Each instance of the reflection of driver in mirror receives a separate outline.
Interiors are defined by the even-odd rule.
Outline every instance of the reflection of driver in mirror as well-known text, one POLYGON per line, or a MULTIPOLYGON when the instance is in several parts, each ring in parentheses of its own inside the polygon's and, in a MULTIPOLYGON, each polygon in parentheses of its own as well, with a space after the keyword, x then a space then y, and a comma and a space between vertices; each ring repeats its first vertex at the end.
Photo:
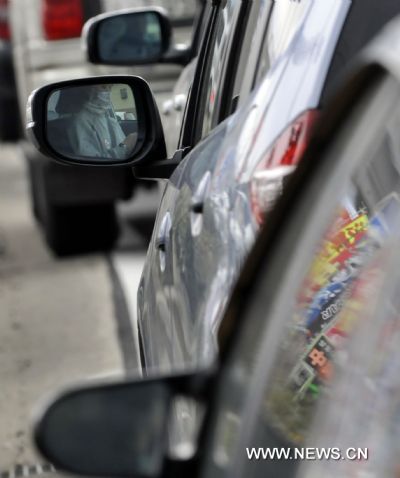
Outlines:
POLYGON ((134 149, 137 141, 137 133, 131 133, 126 136, 119 123, 115 115, 113 106, 111 100, 111 85, 98 85, 87 89, 89 93, 80 110, 74 117, 71 124, 67 130, 67 134, 74 154, 85 157, 125 159, 130 156, 134 149))

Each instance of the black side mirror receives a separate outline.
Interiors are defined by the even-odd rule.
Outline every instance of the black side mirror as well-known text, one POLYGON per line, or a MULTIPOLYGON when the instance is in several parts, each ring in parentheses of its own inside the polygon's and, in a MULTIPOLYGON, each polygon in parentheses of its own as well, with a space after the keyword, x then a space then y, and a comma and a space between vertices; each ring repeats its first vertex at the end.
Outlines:
POLYGON ((159 63, 182 63, 187 51, 170 51, 171 35, 172 27, 166 12, 160 8, 144 8, 99 15, 86 22, 83 32, 83 37, 86 43, 87 55, 89 61, 96 64, 119 65, 139 65, 159 63))
MULTIPOLYGON (((172 468, 168 454, 168 426, 170 422, 174 398, 187 395, 200 400, 206 396, 211 374, 208 372, 157 379, 149 379, 94 386, 72 390, 61 395, 52 402, 39 417, 34 428, 34 433, 37 446, 46 459, 58 469, 78 474, 98 476, 146 478, 166 477, 165 468, 172 468)), ((184 463, 176 463, 175 467, 185 467, 184 463)))
POLYGON ((143 161, 162 160, 166 159, 166 150, 164 136, 158 109, 149 86, 142 78, 131 76, 103 76, 60 82, 45 86, 32 93, 27 103, 27 134, 42 153, 63 163, 87 165, 132 165, 139 164, 143 161))

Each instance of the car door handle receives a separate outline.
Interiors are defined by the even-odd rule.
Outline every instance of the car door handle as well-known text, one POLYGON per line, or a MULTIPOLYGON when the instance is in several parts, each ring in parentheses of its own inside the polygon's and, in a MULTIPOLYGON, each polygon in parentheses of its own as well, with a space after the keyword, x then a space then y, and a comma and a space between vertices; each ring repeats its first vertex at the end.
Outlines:
POLYGON ((167 262, 167 246, 170 239, 170 235, 172 224, 171 220, 171 216, 169 212, 167 212, 162 219, 161 223, 155 242, 155 246, 158 252, 158 258, 161 271, 165 273, 167 262))
POLYGON ((157 238, 156 241, 156 246, 157 250, 158 250, 165 253, 166 249, 166 238, 157 238))
POLYGON ((169 240, 171 227, 171 217, 169 212, 167 212, 163 218, 161 222, 161 223, 155 243, 156 247, 159 251, 166 252, 166 247, 169 240))
POLYGON ((203 213, 204 205, 204 200, 192 200, 190 208, 193 213, 197 214, 201 214, 203 213))
POLYGON ((190 207, 191 212, 195 214, 203 214, 205 200, 208 194, 211 180, 211 172, 207 171, 202 178, 195 192, 192 197, 190 207))

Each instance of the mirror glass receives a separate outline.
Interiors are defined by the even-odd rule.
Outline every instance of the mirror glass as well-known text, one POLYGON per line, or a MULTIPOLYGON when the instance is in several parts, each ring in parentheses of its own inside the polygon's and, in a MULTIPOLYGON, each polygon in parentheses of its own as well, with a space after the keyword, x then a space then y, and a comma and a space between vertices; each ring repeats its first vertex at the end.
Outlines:
POLYGON ((119 15, 105 19, 99 26, 98 35, 98 52, 100 60, 107 63, 119 62, 136 63, 146 63, 159 60, 163 53, 163 44, 162 33, 159 14, 152 12, 136 12, 129 14, 119 15))
POLYGON ((55 401, 45 413, 36 429, 36 438, 39 448, 48 460, 58 468, 81 474, 90 474, 100 476, 114 476, 155 477, 160 475, 167 445, 167 430, 170 402, 170 393, 168 387, 157 381, 145 382, 141 381, 79 390, 65 395, 55 401))
POLYGON ((73 159, 79 162, 100 162, 104 161, 109 163, 125 161, 132 156, 138 141, 138 121, 134 93, 128 84, 112 84, 108 83, 80 86, 68 87, 56 90, 49 96, 47 106, 46 131, 48 142, 55 151, 69 159, 73 159))

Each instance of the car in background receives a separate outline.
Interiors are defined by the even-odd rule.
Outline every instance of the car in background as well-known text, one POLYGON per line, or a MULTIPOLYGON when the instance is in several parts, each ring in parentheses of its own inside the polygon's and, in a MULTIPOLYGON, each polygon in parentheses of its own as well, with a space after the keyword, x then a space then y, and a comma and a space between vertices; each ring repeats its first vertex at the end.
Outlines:
POLYGON ((8 0, 1 0, 0 3, 0 141, 14 141, 21 137, 21 122, 18 103, 11 47, 11 38, 9 24, 8 0))
MULTIPOLYGON (((23 152, 28 161, 28 166, 33 212, 42 228, 48 246, 58 255, 101 249, 110 249, 118 236, 118 227, 115 206, 117 200, 130 198, 138 185, 143 184, 133 178, 130 170, 110 171, 77 171, 72 168, 66 169, 52 164, 24 141, 23 152)), ((24 114, 26 102, 31 91, 49 82, 115 71, 114 67, 95 66, 87 61, 80 37, 83 25, 86 20, 100 13, 128 7, 142 6, 143 2, 134 0, 113 1, 101 0, 10 0, 8 4, 12 39, 12 51, 17 87, 17 94, 20 111, 24 114)), ((158 67, 138 67, 133 71, 151 81, 161 103, 172 90, 182 66, 169 64, 158 67)), ((178 1, 167 5, 174 16, 174 32, 178 42, 190 42, 191 28, 196 11, 197 0, 186 2, 178 1)), ((163 6, 163 0, 158 3, 163 6)))
MULTIPOLYGON (((185 4, 183 18, 177 18, 177 12, 183 12, 178 3, 173 6, 169 3, 165 2, 169 7, 169 25, 165 26, 166 30, 173 29, 173 42, 169 41, 170 47, 169 62, 174 56, 177 63, 185 65, 176 81, 172 91, 162 98, 155 84, 151 83, 152 90, 155 96, 158 105, 162 113, 161 117, 164 129, 168 156, 172 157, 179 145, 180 134, 183 126, 187 100, 194 78, 194 74, 196 69, 197 59, 205 30, 209 25, 209 8, 206 0, 197 0, 197 8, 192 30, 192 36, 190 44, 182 42, 182 36, 176 34, 183 30, 174 28, 175 25, 185 25, 188 21, 186 16, 193 10, 189 4, 185 4)), ((147 64, 147 68, 157 71, 158 68, 165 68, 166 58, 162 58, 160 63, 150 59, 144 62, 142 58, 138 64, 131 56, 128 63, 135 64, 136 68, 142 67, 143 63, 147 64)), ((92 55, 92 48, 88 46, 88 57, 91 62, 98 65, 104 64, 104 59, 97 58, 96 54, 92 55)), ((126 65, 126 52, 119 58, 112 59, 113 65, 126 65)), ((133 40, 127 37, 126 39, 127 49, 136 47, 133 40)), ((114 7, 120 4, 121 0, 111 0, 114 7)), ((119 68, 120 73, 124 72, 123 68, 119 68)), ((155 4, 155 1, 146 3, 155 4)), ((93 18, 94 24, 97 18, 93 18)))
POLYGON ((96 383, 66 391, 54 398, 37 417, 34 432, 39 451, 57 468, 77 475, 170 478, 179 476, 210 477, 293 477, 396 478, 399 470, 400 342, 399 292, 400 286, 400 144, 398 132, 400 121, 400 19, 396 21, 370 48, 345 84, 327 105, 318 122, 301 163, 283 189, 283 193, 269 214, 248 258, 232 294, 218 333, 220 357, 211 367, 191 372, 109 383, 96 383), (202 411, 199 429, 177 454, 171 454, 170 435, 175 425, 174 407, 185 401, 196 404, 202 411), (318 317, 310 318, 319 299, 334 284, 341 284, 336 295, 327 297, 318 317))
MULTIPOLYGON (((130 0, 128 3, 127 0, 103 0, 104 11, 115 11, 131 7, 139 8, 140 7, 163 7, 167 11, 173 25, 190 26, 192 25, 193 21, 197 14, 198 6, 197 1, 167 0, 130 0)), ((179 32, 177 32, 178 37, 176 41, 178 44, 179 32)))
MULTIPOLYGON (((150 128, 154 147, 148 154, 138 153, 121 164, 131 164, 138 178, 168 179, 159 208, 138 292, 138 327, 143 367, 146 373, 156 370, 178 370, 198 367, 213 360, 217 350, 216 335, 230 292, 267 211, 271 208, 284 183, 296 167, 308 142, 316 118, 337 81, 356 54, 382 26, 400 11, 398 2, 387 0, 378 4, 374 1, 323 1, 241 2, 206 3, 204 19, 206 25, 182 126, 178 148, 172 158, 163 153, 164 138, 159 129, 150 128)), ((66 163, 70 158, 58 154, 40 141, 43 152, 66 163)), ((150 100, 145 108, 148 114, 158 117, 150 100)), ((40 125, 36 125, 36 137, 40 136, 40 125)), ((46 113, 39 108, 37 118, 46 113)), ((41 93, 42 99, 50 90, 41 93)))

